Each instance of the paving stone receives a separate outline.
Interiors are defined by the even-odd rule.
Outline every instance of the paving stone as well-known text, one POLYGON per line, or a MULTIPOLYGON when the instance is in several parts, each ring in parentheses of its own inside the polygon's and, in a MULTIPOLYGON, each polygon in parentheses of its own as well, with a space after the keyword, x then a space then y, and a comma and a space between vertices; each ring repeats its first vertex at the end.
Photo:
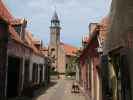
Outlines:
POLYGON ((35 99, 36 100, 85 100, 85 97, 80 93, 71 93, 72 80, 58 80, 57 84, 52 87, 49 88, 46 92, 35 99))

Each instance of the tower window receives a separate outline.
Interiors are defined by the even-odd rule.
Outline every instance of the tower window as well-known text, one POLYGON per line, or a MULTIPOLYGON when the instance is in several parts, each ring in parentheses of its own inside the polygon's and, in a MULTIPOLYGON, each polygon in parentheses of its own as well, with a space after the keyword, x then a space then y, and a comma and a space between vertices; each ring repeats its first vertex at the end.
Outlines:
POLYGON ((55 48, 52 48, 51 51, 55 51, 55 48))

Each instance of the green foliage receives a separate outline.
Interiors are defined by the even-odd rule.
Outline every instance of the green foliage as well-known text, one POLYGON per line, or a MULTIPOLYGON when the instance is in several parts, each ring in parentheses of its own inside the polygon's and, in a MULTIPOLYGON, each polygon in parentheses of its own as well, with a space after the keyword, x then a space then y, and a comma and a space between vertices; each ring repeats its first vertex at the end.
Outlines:
POLYGON ((76 70, 76 66, 75 57, 71 57, 69 60, 69 62, 66 67, 66 75, 70 75, 71 76, 75 75, 76 70))
POLYGON ((52 70, 50 71, 50 75, 59 75, 59 72, 52 70))
POLYGON ((67 71, 66 76, 75 76, 77 74, 74 72, 68 72, 67 71))

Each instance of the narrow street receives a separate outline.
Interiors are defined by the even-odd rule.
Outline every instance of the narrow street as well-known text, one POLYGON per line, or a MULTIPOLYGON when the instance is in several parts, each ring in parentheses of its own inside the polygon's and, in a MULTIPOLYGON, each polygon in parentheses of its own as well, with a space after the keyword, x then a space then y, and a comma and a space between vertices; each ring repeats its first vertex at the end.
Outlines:
POLYGON ((80 93, 74 94, 75 93, 71 93, 71 89, 72 81, 70 80, 58 80, 56 84, 51 87, 41 95, 33 99, 36 100, 85 100, 84 96, 80 93))
POLYGON ((0 100, 133 100, 133 56, 133 0, 0 0, 0 100))

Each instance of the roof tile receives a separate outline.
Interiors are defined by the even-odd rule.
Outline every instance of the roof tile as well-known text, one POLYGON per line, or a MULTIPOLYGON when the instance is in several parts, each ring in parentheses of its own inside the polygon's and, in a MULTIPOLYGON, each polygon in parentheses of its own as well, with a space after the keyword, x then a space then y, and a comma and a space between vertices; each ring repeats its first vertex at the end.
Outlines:
POLYGON ((61 45, 64 49, 67 55, 73 56, 77 55, 75 54, 78 50, 79 49, 75 47, 64 43, 61 43, 61 45))

